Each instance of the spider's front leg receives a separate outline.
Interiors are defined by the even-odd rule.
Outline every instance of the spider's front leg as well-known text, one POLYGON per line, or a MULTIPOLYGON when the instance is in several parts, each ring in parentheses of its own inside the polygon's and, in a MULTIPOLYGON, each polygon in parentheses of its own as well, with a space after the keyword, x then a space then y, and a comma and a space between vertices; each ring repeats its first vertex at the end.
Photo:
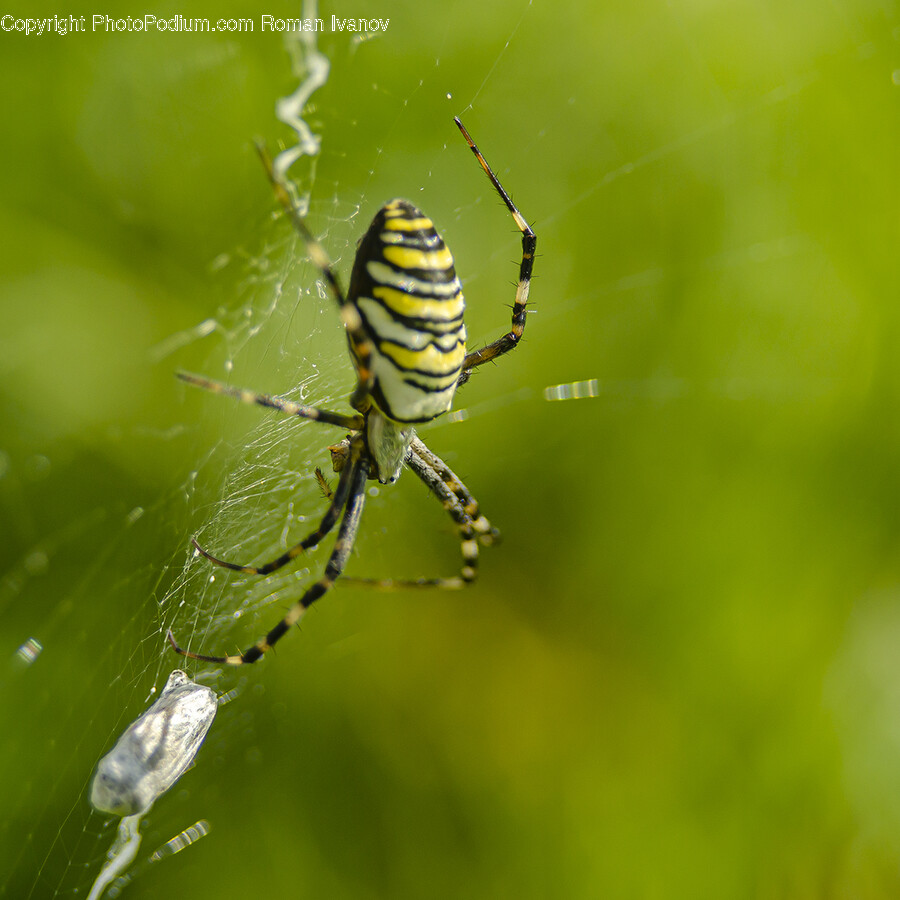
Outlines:
POLYGON ((412 440, 411 448, 414 453, 439 475, 444 484, 458 499, 465 513, 470 517, 472 528, 479 543, 484 546, 490 546, 500 541, 500 532, 481 514, 479 503, 464 484, 452 470, 417 437, 412 440))
POLYGON ((173 649, 179 654, 195 660, 230 665, 250 664, 256 662, 267 652, 299 621, 310 606, 328 592, 345 567, 356 538, 365 501, 365 487, 368 476, 368 459, 361 451, 361 440, 351 457, 347 478, 349 485, 348 496, 337 538, 323 575, 288 611, 284 618, 262 638, 241 654, 228 656, 214 656, 196 653, 179 647, 171 630, 167 633, 167 638, 173 649))
POLYGON ((448 590, 460 590, 477 579, 480 545, 489 546, 499 539, 499 533, 479 511, 478 503, 465 486, 441 459, 433 454, 419 438, 414 437, 405 460, 406 464, 429 489, 456 523, 462 555, 462 564, 458 576, 444 577, 422 577, 414 579, 381 579, 344 576, 342 581, 381 590, 420 588, 434 588, 448 590))
MULTIPOLYGON (((196 539, 192 538, 192 543, 195 549, 213 564, 230 570, 252 575, 267 575, 280 569, 307 550, 316 546, 331 531, 347 501, 351 487, 350 483, 352 472, 350 466, 342 469, 337 488, 329 497, 330 504, 317 529, 272 561, 259 566, 255 566, 233 563, 217 558, 201 546, 196 539)), ((317 469, 317 480, 321 488, 324 481, 321 471, 317 469)))

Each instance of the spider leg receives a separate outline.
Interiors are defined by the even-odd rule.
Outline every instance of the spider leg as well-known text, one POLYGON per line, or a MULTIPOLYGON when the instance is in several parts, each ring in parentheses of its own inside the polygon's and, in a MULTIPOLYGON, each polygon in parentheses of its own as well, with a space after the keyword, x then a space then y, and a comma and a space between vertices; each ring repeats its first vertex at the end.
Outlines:
POLYGON ((365 501, 365 488, 369 465, 367 457, 356 452, 348 468, 349 495, 335 544, 322 577, 306 591, 302 597, 290 608, 284 618, 262 638, 240 655, 224 656, 211 656, 192 652, 182 648, 178 645, 171 630, 167 633, 167 639, 176 653, 200 661, 231 665, 251 664, 257 661, 269 650, 300 620, 307 609, 327 592, 342 573, 356 538, 365 501))
POLYGON ((526 321, 526 310, 536 246, 536 236, 507 193, 483 156, 459 118, 455 118, 455 122, 474 155, 512 216, 515 223, 522 235, 522 253, 515 299, 512 309, 512 326, 510 331, 481 349, 468 353, 463 363, 463 370, 458 382, 460 386, 468 380, 473 369, 514 349, 518 344, 523 334, 526 321))
POLYGON ((233 387, 224 383, 186 372, 177 372, 176 375, 180 380, 213 393, 222 394, 248 404, 254 404, 278 410, 286 414, 341 427, 352 430, 361 430, 364 425, 363 417, 358 415, 350 416, 299 404, 285 399, 233 387))
POLYGON ((479 542, 484 546, 489 546, 500 540, 500 532, 480 512, 479 503, 464 484, 453 471, 415 435, 411 444, 411 450, 437 472, 445 484, 458 498, 464 510, 471 518, 473 530, 479 542))
POLYGON ((476 580, 479 555, 479 543, 489 543, 500 535, 479 512, 477 502, 450 469, 418 439, 414 439, 405 462, 440 502, 457 525, 460 540, 463 563, 457 577, 425 577, 409 580, 364 578, 344 575, 343 582, 385 590, 416 588, 460 589, 476 580), (476 519, 471 516, 464 503, 475 511, 476 519))
MULTIPOLYGON (((331 494, 329 507, 316 530, 290 548, 276 559, 260 566, 243 565, 225 561, 214 556, 206 550, 192 537, 192 543, 196 550, 215 565, 231 570, 253 575, 267 575, 278 570, 289 563, 303 552, 317 545, 332 529, 342 509, 345 505, 350 491, 350 480, 353 468, 349 466, 342 470, 336 491, 331 494)), ((316 469, 317 473, 321 474, 321 470, 316 469)))
POLYGON ((357 371, 358 382, 350 400, 352 407, 363 413, 369 406, 369 396, 373 381, 372 361, 373 345, 363 327, 362 319, 356 306, 350 302, 342 288, 332 263, 323 246, 313 235, 306 224, 281 176, 274 171, 272 161, 264 144, 258 141, 257 150, 278 201, 304 242, 311 261, 320 269, 339 307, 341 318, 348 336, 357 371))

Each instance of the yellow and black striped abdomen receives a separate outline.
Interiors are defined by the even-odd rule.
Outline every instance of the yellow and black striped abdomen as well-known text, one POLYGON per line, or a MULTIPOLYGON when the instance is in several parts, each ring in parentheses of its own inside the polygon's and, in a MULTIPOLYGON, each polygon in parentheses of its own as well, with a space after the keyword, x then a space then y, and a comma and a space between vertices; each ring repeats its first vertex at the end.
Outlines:
POLYGON ((372 371, 373 375, 372 398, 383 414, 398 422, 428 422, 449 409, 466 354, 464 317, 464 300, 451 255, 431 220, 406 200, 393 200, 380 209, 359 245, 350 284, 349 299, 360 312, 365 330, 373 344, 372 371))

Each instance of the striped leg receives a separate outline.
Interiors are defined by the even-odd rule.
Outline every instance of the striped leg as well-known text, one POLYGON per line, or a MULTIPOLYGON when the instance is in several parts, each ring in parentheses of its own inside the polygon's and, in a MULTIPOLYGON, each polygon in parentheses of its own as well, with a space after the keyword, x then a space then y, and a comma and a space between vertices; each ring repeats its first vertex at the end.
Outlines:
POLYGON ((437 472, 447 487, 453 492, 472 521, 472 528, 479 542, 484 546, 489 546, 500 540, 500 533, 480 512, 479 503, 465 485, 451 469, 415 435, 411 444, 411 450, 437 472))
POLYGON ((200 661, 231 665, 251 664, 257 661, 281 639, 302 617, 309 606, 328 592, 343 571, 355 541, 365 500, 365 486, 368 475, 368 459, 355 456, 348 468, 349 495, 336 542, 322 577, 306 591, 302 598, 293 605, 281 621, 266 635, 240 655, 224 656, 211 656, 192 652, 179 647, 170 629, 167 638, 176 653, 200 661))
POLYGON ((460 589, 476 580, 479 555, 479 542, 488 543, 498 534, 484 517, 477 513, 478 504, 464 486, 439 458, 432 454, 417 438, 405 460, 409 467, 432 492, 457 525, 461 545, 462 565, 459 575, 451 577, 422 577, 410 580, 363 578, 344 575, 343 582, 385 590, 416 588, 460 589), (473 520, 461 499, 441 472, 441 468, 448 473, 454 483, 476 511, 477 519, 473 520))
POLYGON ((224 383, 186 372, 177 372, 176 376, 184 382, 211 392, 228 396, 248 404, 254 404, 281 411, 286 414, 358 431, 364 427, 364 419, 361 415, 349 416, 295 403, 288 400, 233 387, 224 383))
MULTIPOLYGON (((241 565, 225 561, 215 557, 206 550, 192 537, 192 543, 196 550, 215 565, 234 571, 257 575, 267 575, 282 568, 302 553, 315 546, 331 531, 347 501, 350 490, 351 467, 347 466, 342 470, 337 488, 329 497, 330 505, 317 529, 273 561, 260 566, 241 565)), ((320 487, 324 479, 321 470, 317 469, 317 479, 321 476, 320 487)))
POLYGON ((455 117, 455 122, 476 158, 509 211, 517 227, 522 234, 522 255, 515 299, 512 310, 512 326, 510 331, 481 349, 468 353, 463 364, 463 369, 458 384, 464 384, 468 379, 473 369, 514 349, 518 344, 524 332, 529 291, 536 246, 536 236, 505 190, 459 119, 455 117))
POLYGON ((257 150, 278 201, 306 245, 311 260, 321 271, 339 307, 341 318, 346 330, 357 370, 358 382, 350 401, 352 406, 363 413, 370 405, 369 396, 373 380, 372 363, 373 346, 365 332, 358 309, 348 299, 340 284, 329 257, 319 241, 313 236, 299 212, 289 191, 281 179, 274 171, 271 158, 262 142, 257 144, 257 150))

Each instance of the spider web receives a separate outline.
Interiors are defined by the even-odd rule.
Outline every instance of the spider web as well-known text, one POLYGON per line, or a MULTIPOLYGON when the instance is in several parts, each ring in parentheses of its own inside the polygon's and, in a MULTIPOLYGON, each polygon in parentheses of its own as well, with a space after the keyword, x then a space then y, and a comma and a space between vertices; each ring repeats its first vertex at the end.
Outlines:
MULTIPOLYGON (((316 45, 331 63, 327 80, 311 61, 312 45, 295 42, 269 69, 256 127, 270 142, 296 143, 269 111, 279 94, 307 86, 302 119, 320 152, 301 156, 290 170, 311 225, 346 282, 357 239, 382 201, 404 194, 432 215, 454 252, 467 295, 470 343, 486 343, 506 327, 519 240, 449 120, 459 113, 540 237, 534 300, 522 358, 472 379, 450 413, 422 433, 480 496, 486 485, 507 543, 487 561, 478 602, 369 594, 338 586, 263 663, 242 670, 192 665, 173 656, 163 637, 170 626, 183 646, 211 654, 242 650, 270 628, 324 566, 330 542, 266 579, 227 574, 191 552, 191 536, 216 555, 242 564, 269 561, 314 527, 326 506, 313 474, 340 433, 187 388, 171 378, 177 368, 343 412, 354 378, 334 302, 251 162, 245 232, 216 243, 207 275, 219 298, 152 341, 139 366, 159 375, 166 407, 142 409, 139 424, 108 431, 110 455, 71 467, 42 432, 21 437, 30 454, 0 453, 0 483, 11 547, 0 586, 0 614, 12 661, 0 682, 0 718, 5 730, 0 897, 84 897, 100 871, 119 824, 90 811, 86 800, 94 765, 181 665, 225 701, 196 765, 144 820, 142 851, 117 887, 129 896, 206 896, 232 889, 347 897, 438 896, 587 896, 639 893, 610 874, 623 835, 591 811, 598 802, 638 804, 625 822, 641 833, 652 831, 652 811, 617 781, 621 756, 677 737, 635 731, 633 746, 595 726, 598 707, 658 711, 641 692, 661 673, 650 664, 630 681, 617 639, 624 634, 654 660, 675 640, 645 622, 675 617, 676 603, 618 608, 608 584, 601 605, 585 586, 604 581, 593 556, 620 539, 595 446, 630 459, 615 431, 638 420, 638 454, 657 439, 654 416, 677 418, 697 396, 795 414, 800 435, 826 409, 846 410, 874 379, 873 337, 842 274, 842 254, 751 181, 724 188, 728 167, 758 175, 754 153, 774 158, 785 122, 805 122, 837 83, 864 82, 876 64, 897 82, 895 18, 891 39, 872 37, 873 9, 815 11, 817 31, 788 63, 759 68, 754 82, 721 76, 727 40, 713 3, 638 12, 635 33, 620 27, 624 9, 595 10, 590 28, 559 27, 560 13, 515 0, 488 14, 472 4, 442 22, 393 0, 359 13, 391 18, 389 31, 334 35, 316 45), (707 215, 708 244, 667 233, 642 256, 642 239, 676 214, 680 195, 707 215), (99 488, 109 469, 129 469, 128 442, 148 446, 146 487, 122 502, 99 488), (696 343, 684 311, 709 287, 713 337, 696 343), (814 305, 802 288, 803 271, 824 271, 814 305), (419 830, 426 846, 453 847, 446 860, 416 853, 419 830), (694 93, 668 104, 676 70, 694 93), (483 796, 489 809, 473 830, 467 811, 483 796), (799 331, 798 353, 777 353, 778 344, 799 331), (64 493, 66 517, 40 516, 64 493), (453 729, 434 724, 446 706, 454 710, 453 729), (623 699, 598 696, 596 684, 613 684, 623 699), (380 803, 379 783, 404 799, 380 803), (587 512, 566 481, 577 476, 587 512), (547 750, 552 734, 573 753, 547 750), (402 674, 390 673, 390 657, 402 655, 402 674), (762 271, 765 291, 744 287, 762 271), (589 43, 592 65, 574 68, 589 43), (460 859, 471 880, 457 881, 460 859)), ((455 537, 439 509, 408 476, 388 492, 372 487, 350 574, 401 577, 451 573, 457 562, 455 537)), ((646 894, 730 896, 745 888, 699 850, 715 829, 677 829, 680 837, 655 857, 661 873, 646 894), (673 861, 692 854, 719 889, 704 893, 673 861)), ((851 732, 861 718, 846 695, 883 623, 897 625, 881 603, 868 623, 861 614, 828 685, 830 701, 851 732)), ((0 367, 17 397, 51 398, 60 378, 25 383, 12 378, 24 339, 3 344, 0 367)), ((871 809, 866 798, 878 787, 861 778, 851 801, 874 834, 890 834, 897 812, 871 809)), ((244 72, 232 46, 188 52, 182 66, 244 72)), ((48 277, 49 293, 92 289, 48 277)), ((92 428, 89 396, 69 403, 92 428)), ((854 759, 870 759, 872 746, 849 740, 854 759)), ((113 210, 130 187, 113 179, 113 210)), ((179 100, 189 112, 205 102, 191 93, 179 100)), ((106 378, 91 395, 122 391, 106 378)), ((41 284, 17 282, 16 300, 41 284)), ((891 678, 885 649, 878 683, 891 678)), ((203 208, 191 227, 217 213, 203 208)))
MULTIPOLYGON (((116 539, 99 549, 92 545, 109 513, 100 507, 37 541, 29 554, 7 573, 0 606, 22 603, 34 581, 63 549, 91 560, 36 636, 25 639, 15 656, 12 685, 41 670, 44 652, 71 623, 70 610, 88 605, 114 558, 129 558, 138 565, 106 588, 108 606, 131 612, 112 626, 81 617, 78 627, 92 634, 98 672, 118 671, 107 687, 103 676, 79 678, 69 697, 56 699, 65 711, 63 728, 76 736, 66 755, 51 754, 52 775, 39 787, 30 779, 7 796, 4 840, 11 860, 0 883, 0 896, 47 897, 85 896, 112 850, 119 822, 89 811, 86 801, 93 767, 131 720, 151 703, 173 667, 194 668, 172 654, 161 638, 170 625, 187 646, 208 651, 250 642, 272 625, 323 564, 324 552, 314 552, 267 579, 233 579, 192 552, 187 539, 193 534, 217 555, 249 561, 272 558, 315 525, 326 506, 313 472, 329 463, 325 445, 340 438, 340 433, 265 414, 173 384, 171 390, 185 422, 155 436, 168 440, 196 437, 195 465, 155 502, 127 510, 116 539), (165 545, 161 570, 139 550, 149 528, 153 545, 165 545), (30 823, 24 840, 14 835, 17 821, 30 823)), ((346 399, 354 378, 335 304, 318 270, 307 261, 303 244, 279 214, 261 216, 246 245, 216 256, 210 264, 211 278, 234 287, 235 298, 225 298, 214 314, 168 336, 149 349, 148 362, 169 372, 181 367, 309 404, 348 411, 346 399)), ((364 227, 359 210, 372 206, 367 185, 381 166, 383 147, 365 148, 367 178, 355 190, 319 176, 319 141, 337 125, 359 132, 352 108, 324 109, 315 93, 328 84, 328 62, 310 36, 285 40, 285 60, 298 80, 297 91, 278 102, 279 116, 298 136, 275 164, 299 186, 298 203, 344 278, 358 237, 364 227)), ((199 796, 188 811, 167 814, 162 801, 140 825, 144 844, 136 861, 117 877, 103 896, 133 895, 147 883, 150 893, 158 863, 214 831, 199 796)), ((201 671, 197 677, 220 692, 224 708, 199 762, 212 769, 231 741, 250 749, 258 736, 227 711, 227 704, 242 700, 262 672, 224 669, 201 671)), ((414 115, 408 109, 425 101, 420 78, 409 96, 392 96, 375 83, 371 91, 391 113, 393 138, 414 115)), ((348 69, 381 36, 361 31, 332 47, 334 64, 348 69)), ((347 168, 333 138, 322 153, 332 167, 347 168)), ((346 654, 349 639, 325 639, 320 652, 346 654)), ((260 169, 259 211, 274 206, 260 169)), ((12 756, 27 753, 28 739, 13 739, 12 756)), ((29 717, 10 703, 9 719, 29 717)), ((50 464, 37 457, 31 462, 36 471, 50 464)))
MULTIPOLYGON (((159 642, 160 630, 173 624, 185 637, 220 642, 233 638, 233 623, 242 616, 289 603, 308 568, 234 589, 186 548, 184 531, 174 532, 163 525, 167 518, 195 521, 206 544, 228 546, 230 553, 264 553, 313 517, 318 506, 310 491, 322 441, 309 434, 302 439, 281 420, 267 419, 247 428, 247 421, 227 407, 205 413, 199 401, 190 416, 208 416, 214 429, 230 425, 236 441, 246 442, 239 450, 227 438, 216 439, 197 456, 197 465, 174 490, 151 507, 130 510, 119 542, 96 554, 80 588, 69 594, 68 603, 84 602, 102 576, 105 563, 127 543, 143 521, 173 539, 168 564, 155 576, 145 568, 112 589, 122 606, 134 612, 102 659, 112 654, 122 657, 120 673, 108 689, 90 697, 97 684, 86 682, 83 695, 70 702, 75 710, 114 704, 122 708, 106 735, 97 735, 93 719, 80 729, 79 743, 106 748, 133 716, 150 703, 171 669, 184 665, 159 642)), ((296 370, 282 394, 310 403, 338 405, 349 375, 339 334, 333 302, 316 272, 303 263, 303 248, 281 222, 261 221, 262 243, 250 253, 243 249, 214 259, 210 271, 225 280, 236 271, 238 301, 186 330, 171 335, 148 351, 151 362, 174 370, 177 357, 198 347, 202 370, 227 380, 232 374, 264 385, 266 366, 289 359, 296 370)), ((55 834, 51 825, 46 843, 23 842, 0 895, 18 896, 23 883, 28 897, 83 896, 99 873, 106 853, 111 853, 118 823, 84 809, 91 771, 71 772, 65 764, 57 774, 59 784, 75 776, 82 793, 66 813, 55 834)), ((155 823, 152 811, 142 827, 149 840, 137 862, 114 879, 105 896, 115 897, 158 863, 205 836, 211 827, 207 819, 182 819, 182 831, 174 831, 168 816, 155 823)), ((47 540, 21 564, 21 577, 7 580, 7 601, 11 603, 29 577, 39 573, 58 542, 89 539, 96 514, 73 524, 55 539, 47 540)), ((286 39, 296 75, 304 79, 296 93, 312 95, 328 74, 315 43, 286 39)), ((289 171, 307 193, 303 205, 314 185, 314 136, 307 132, 289 171)), ((222 706, 241 695, 247 678, 212 672, 199 675, 220 692, 222 706)), ((359 204, 349 207, 336 196, 329 201, 325 241, 333 228, 353 221, 359 204)), ((22 668, 40 659, 41 643, 30 638, 17 655, 22 668)), ((221 734, 209 743, 227 742, 235 727, 226 717, 221 734)), ((32 801, 30 790, 10 811, 12 819, 32 801)), ((41 793, 49 802, 60 799, 53 785, 41 793)), ((288 124, 304 125, 294 111, 288 124)), ((205 750, 206 761, 215 750, 205 750)))

